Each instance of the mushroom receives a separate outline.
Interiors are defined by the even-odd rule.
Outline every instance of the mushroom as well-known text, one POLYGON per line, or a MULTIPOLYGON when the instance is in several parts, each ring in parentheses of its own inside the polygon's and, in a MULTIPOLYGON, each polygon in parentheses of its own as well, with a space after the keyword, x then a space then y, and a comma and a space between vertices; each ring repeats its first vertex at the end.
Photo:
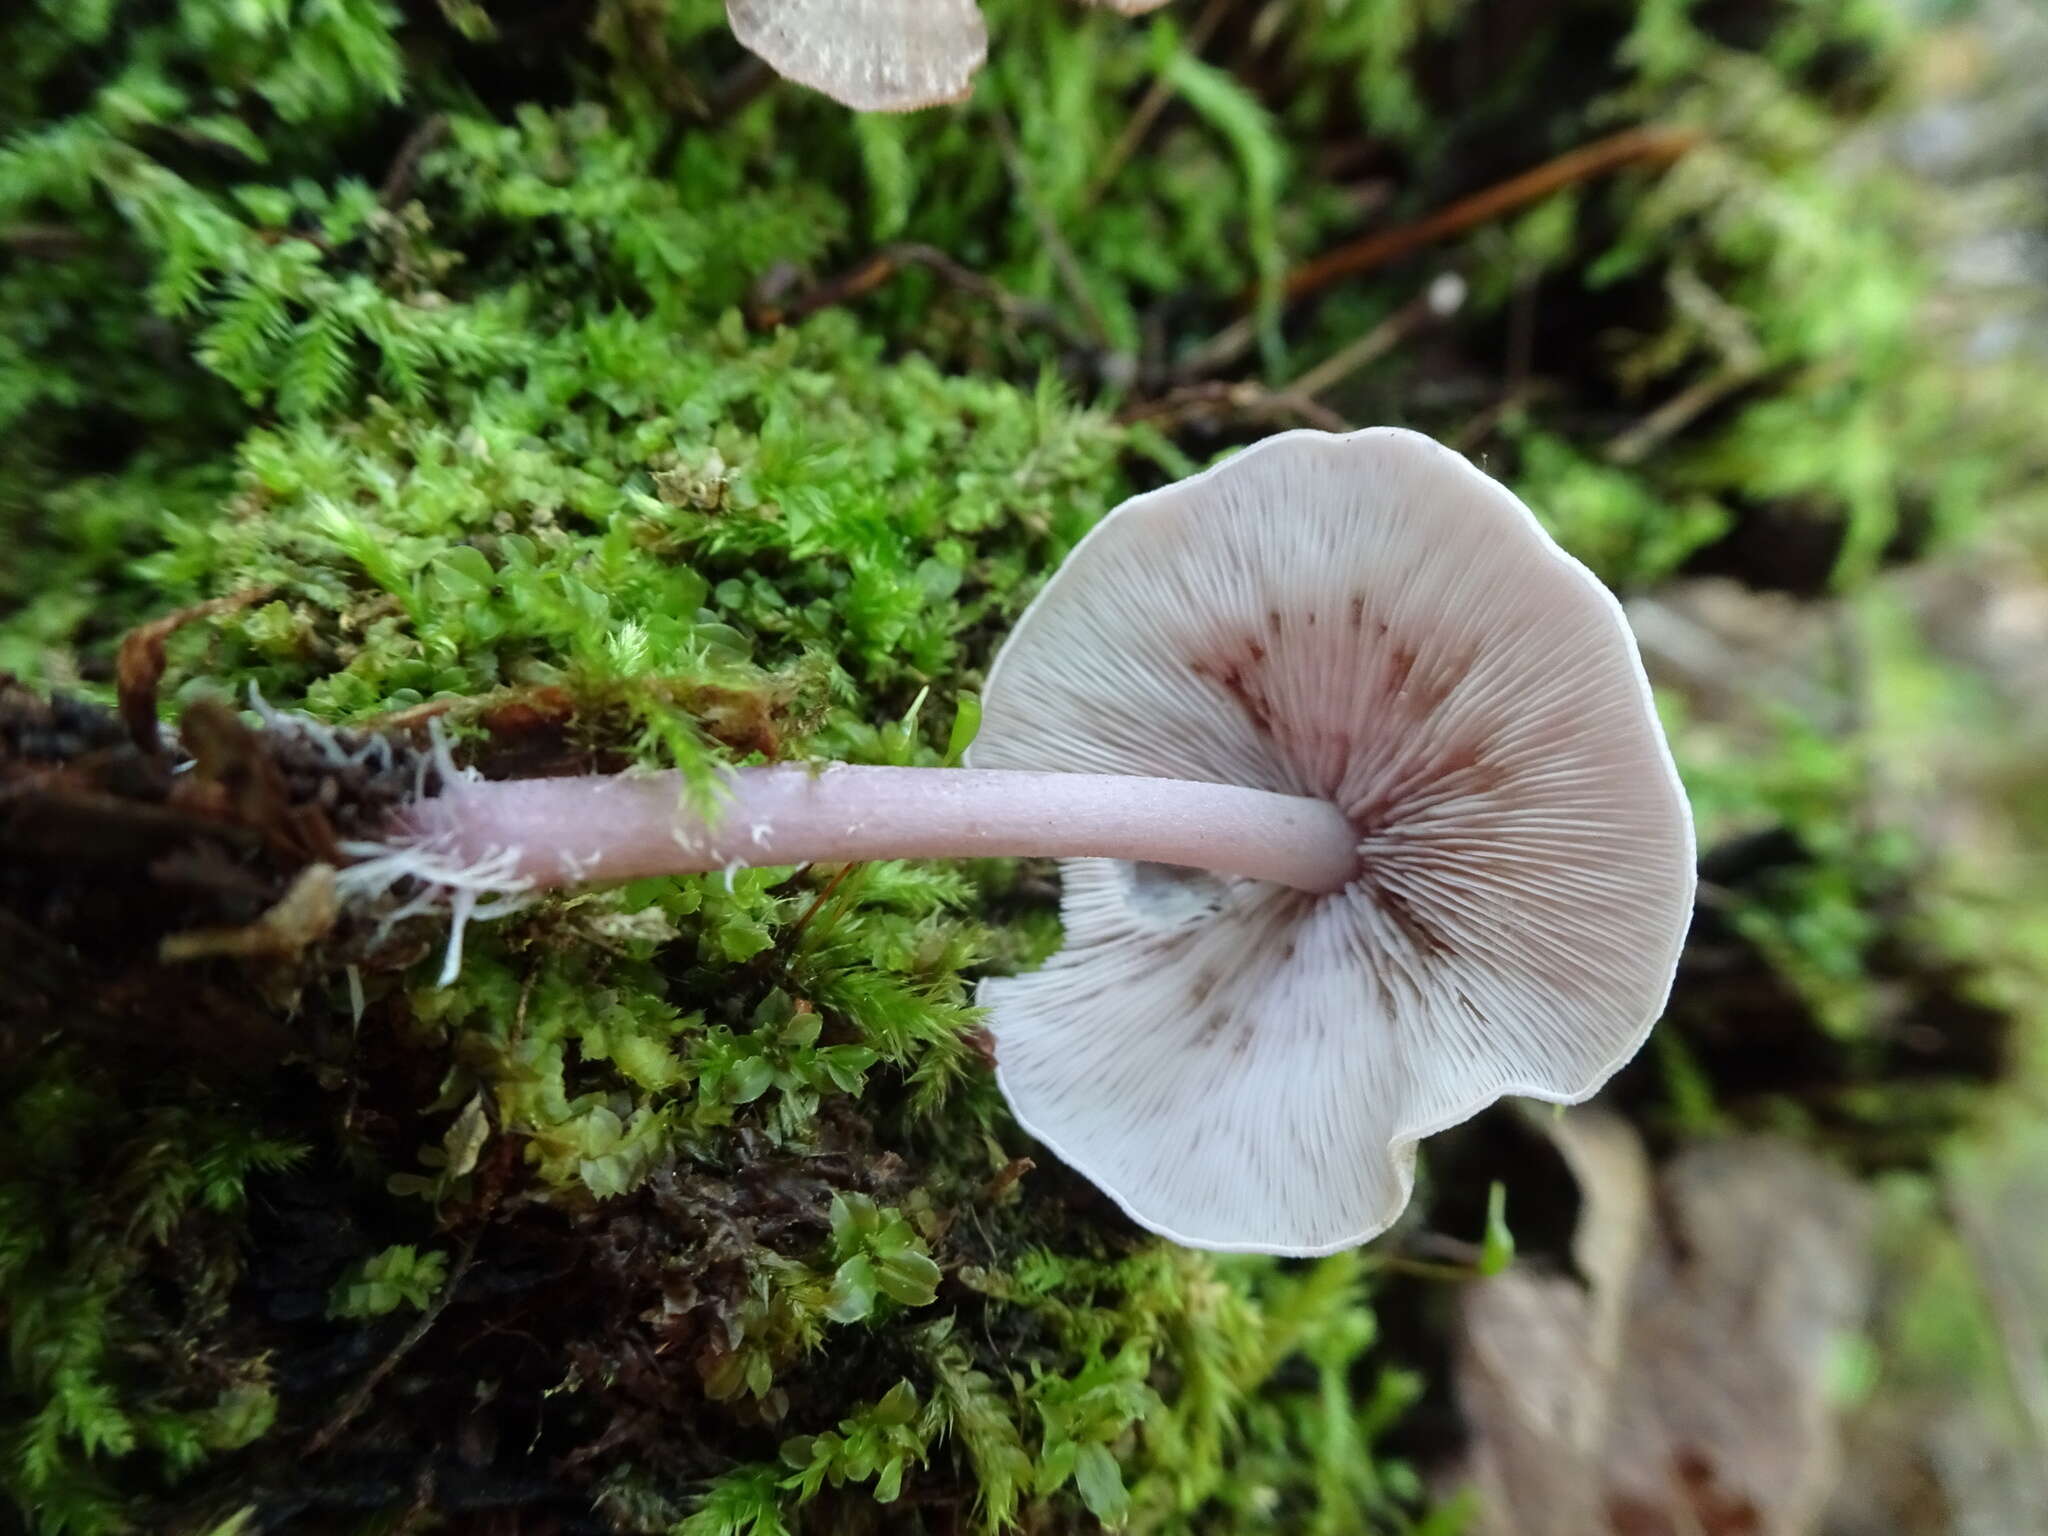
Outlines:
POLYGON ((858 110, 903 112, 965 98, 987 54, 987 32, 975 0, 727 0, 727 20, 737 40, 780 74, 858 110))
POLYGON ((1667 997, 1692 901, 1691 818, 1620 606, 1511 493, 1456 454, 1411 431, 1376 429, 1347 435, 1284 432, 1186 481, 1130 499, 1084 539, 1018 623, 987 679, 982 726, 964 769, 777 766, 736 770, 716 824, 683 812, 675 774, 485 783, 444 764, 441 793, 416 801, 345 879, 365 889, 413 874, 462 903, 580 881, 811 860, 1035 853, 1063 858, 1066 947, 1035 974, 983 982, 1001 1087, 1022 1124, 1149 1228, 1190 1246, 1296 1254, 1326 1253, 1380 1233, 1408 1201, 1416 1142, 1510 1093, 1561 1103, 1585 1099, 1638 1048, 1667 997))
POLYGON ((1358 875, 1335 893, 1096 859, 1063 868, 1064 949, 1035 974, 983 982, 1002 1089, 1023 1125, 1150 1228, 1191 1246, 1309 1255, 1378 1235, 1408 1202, 1415 1144, 1510 1093, 1563 1104, 1584 1100, 1636 1051, 1665 1004, 1692 906, 1695 858, 1690 813, 1620 606, 1511 493, 1456 454, 1413 432, 1378 428, 1345 436, 1293 431, 1266 440, 1192 479, 1131 499, 1083 540, 1020 622, 990 673, 976 765, 1155 775, 1247 785, 1335 804, 1357 836, 1358 875))
MULTIPOLYGON (((737 40, 784 77, 810 87, 855 110, 903 112, 965 99, 987 55, 987 31, 975 0, 726 0, 727 20, 737 40)), ((1089 0, 1093 3, 1132 17, 1157 8, 1167 0, 1089 0)))

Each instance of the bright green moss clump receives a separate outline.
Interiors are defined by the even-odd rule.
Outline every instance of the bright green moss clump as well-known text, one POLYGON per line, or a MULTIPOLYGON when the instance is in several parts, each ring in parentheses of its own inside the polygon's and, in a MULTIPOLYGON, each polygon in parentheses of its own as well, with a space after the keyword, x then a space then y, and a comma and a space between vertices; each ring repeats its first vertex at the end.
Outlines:
MULTIPOLYGON (((970 736, 981 669, 1047 570, 1123 493, 1294 419, 1288 383, 1455 267, 1471 298, 1324 391, 1323 409, 1429 429, 1486 458, 1611 582, 1638 590, 1691 563, 1810 593, 1965 526, 1996 481, 1979 406, 1913 332, 1920 282, 1897 189, 1820 164, 1889 78, 1889 7, 1751 4, 1720 33, 1683 1, 1554 0, 1499 58, 1460 65, 1468 7, 1400 0, 1266 7, 1272 26, 1175 7, 1143 27, 1056 0, 989 0, 997 51, 971 105, 908 119, 864 119, 752 76, 712 0, 595 0, 563 7, 110 0, 37 6, 0 29, 0 671, 105 697, 119 635, 187 602, 262 594, 173 638, 166 705, 248 690, 338 724, 443 714, 463 750, 506 771, 796 757, 937 763, 970 736), (1413 218, 1627 122, 1697 126, 1694 154, 1588 182, 1308 303, 1283 303, 1283 273, 1368 222, 1413 218), (1744 530, 1813 529, 1797 569, 1766 570, 1744 530), (893 241, 942 251, 889 255, 889 276, 818 297, 893 241), (1244 344, 1198 363, 1250 300, 1244 344)), ((883 864, 655 881, 560 899, 475 932, 459 979, 437 989, 431 924, 262 985, 277 1040, 177 1054, 83 1047, 86 1021, 31 1011, 7 989, 38 939, 0 902, 0 1484, 39 1533, 555 1529, 721 1536, 870 1529, 1453 1531, 1391 1434, 1426 1388, 1427 1340, 1377 1337, 1374 1260, 1220 1261, 1148 1241, 1009 1124, 977 1049, 971 979, 1048 953, 1058 929, 1042 871, 883 864)), ((1866 895, 1905 876, 1804 813, 1857 781, 1839 750, 1787 737, 1766 772, 1688 762, 1717 827, 1785 826, 1801 859, 1734 919, 1787 985, 1853 1045, 1872 949, 1866 895)), ((1682 1044, 1638 1098, 1657 1125, 1716 1117, 1715 1086, 1682 1044)), ((234 961, 143 969, 139 988, 250 990, 234 961)))

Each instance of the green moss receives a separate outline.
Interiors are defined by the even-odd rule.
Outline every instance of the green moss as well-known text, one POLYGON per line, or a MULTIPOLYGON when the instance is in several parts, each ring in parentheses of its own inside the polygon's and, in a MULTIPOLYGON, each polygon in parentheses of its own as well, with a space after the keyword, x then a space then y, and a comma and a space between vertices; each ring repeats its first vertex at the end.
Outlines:
MULTIPOLYGON (((992 649, 1050 568, 1121 495, 1266 430, 1228 408, 1125 425, 1120 406, 1166 399, 1251 296, 1257 358, 1235 382, 1276 388, 1400 309, 1445 267, 1469 279, 1466 308, 1330 387, 1327 408, 1454 438, 1523 490, 1573 551, 1628 590, 1706 565, 1805 591, 1860 588, 1879 563, 1966 533, 2004 493, 2011 418, 1919 334, 1918 203, 1890 174, 1826 164, 1898 68, 1886 7, 1762 6, 1770 25, 1719 36, 1705 6, 1566 0, 1534 7, 1513 56, 1450 70, 1478 11, 1438 0, 1296 5, 1269 35, 1226 23, 1191 54, 1195 7, 1139 25, 1054 0, 989 0, 997 49, 970 105, 903 119, 858 119, 793 88, 750 93, 715 0, 604 0, 552 14, 370 3, 143 6, 105 0, 0 21, 0 564, 0 667, 104 696, 119 634, 188 601, 262 588, 263 600, 174 637, 167 704, 244 690, 339 723, 443 704, 461 748, 516 768, 726 761, 810 756, 927 764, 958 756, 992 649), (1284 270, 1366 227, 1414 218, 1632 122, 1696 124, 1707 140, 1676 165, 1636 165, 1300 304, 1279 302, 1284 270), (888 240, 931 245, 1000 286, 1000 297, 914 261, 869 294, 769 325, 888 240), (1745 568, 1741 536, 1789 518, 1821 530, 1811 571, 1745 568), (1126 147, 1133 104, 1157 88, 1166 110, 1126 147)), ((399 1511, 472 1452, 548 1507, 599 1508, 620 1530, 766 1534, 924 1520, 939 1528, 1451 1531, 1392 1437, 1425 1383, 1378 1332, 1370 1264, 1216 1260, 1146 1240, 1011 1125, 975 1049, 972 979, 1046 955, 1057 919, 1032 870, 883 865, 654 881, 554 900, 477 932, 458 980, 434 987, 436 931, 404 932, 361 974, 294 977, 296 1055, 247 1083, 72 1048, 63 1021, 13 1019, 0 1147, 0 1307, 11 1335, 0 1482, 45 1532, 233 1528, 249 1508, 320 1531, 399 1511), (316 1436, 319 1501, 282 1515, 316 1436)), ((1768 742, 1678 730, 1707 843, 1782 827, 1805 861, 1741 892, 1735 927, 1854 1064, 1830 1114, 1923 1128, 1855 1097, 1888 1071, 1867 1030, 1878 898, 1912 885, 1912 862, 1840 815, 1868 792, 1853 743, 1789 719, 1768 742)), ((1717 1124, 1726 1074, 1690 1028, 1668 1050, 1663 1122, 1717 1124)), ((1931 923, 1945 957, 1973 953, 1963 925, 1931 923)))
POLYGON ((7 1084, 0 1134, 0 1310, 9 1328, 9 1371, 0 1392, 0 1483, 44 1531, 86 1532, 126 1530, 122 1489, 170 1489, 208 1460, 259 1440, 272 1426, 277 1406, 262 1353, 243 1348, 227 1306, 246 1259, 239 1240, 250 1179, 301 1163, 307 1148, 265 1136, 245 1113, 182 1101, 173 1084, 140 1091, 79 1052, 56 1049, 7 1084))

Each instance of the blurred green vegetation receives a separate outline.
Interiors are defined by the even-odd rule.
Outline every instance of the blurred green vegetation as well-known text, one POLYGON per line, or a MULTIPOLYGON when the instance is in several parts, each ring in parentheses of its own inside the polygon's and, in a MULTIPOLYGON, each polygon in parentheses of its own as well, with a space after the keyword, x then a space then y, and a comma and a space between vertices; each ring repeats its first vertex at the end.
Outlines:
MULTIPOLYGON (((1926 321, 1948 207, 1881 153, 1917 53, 1912 25, 1885 0, 1181 1, 1141 24, 1057 0, 988 0, 992 59, 969 103, 905 118, 859 117, 767 77, 730 42, 717 0, 584 0, 566 5, 366 0, 42 0, 0 28, 0 671, 105 698, 122 632, 187 602, 262 587, 267 598, 174 639, 171 702, 246 690, 342 724, 454 697, 457 732, 488 751, 492 700, 567 698, 573 759, 681 765, 781 756, 940 762, 1005 629, 1066 550, 1121 496, 1299 419, 1418 426, 1476 455, 1626 598, 1712 578, 1824 620, 1823 664, 1741 706, 1659 671, 1708 862, 1709 912, 1659 1043, 1617 1091, 1656 1137, 1788 1125, 1861 1168, 1922 1170, 2024 1047, 2048 948, 2048 907, 1968 876, 1893 782, 1999 711, 1883 577, 2035 524, 2042 481, 2026 363, 1970 364, 1926 321), (1401 226, 1611 133, 1640 125, 1698 137, 1682 155, 1634 159, 1314 295, 1288 297, 1285 274, 1364 231, 1401 226), (1389 344, 1302 395, 1294 384, 1377 326, 1389 344), (1465 285, 1452 314, 1417 308, 1445 272, 1465 285)), ((341 975, 309 976, 300 1006, 346 1042, 248 1081, 139 1070, 48 1031, 18 1052, 0 1125, 0 1481, 38 1533, 279 1530, 478 1529, 494 1508, 688 1536, 890 1528, 1452 1532, 1462 1514, 1425 1496, 1427 1350, 1392 1348, 1375 1320, 1385 1277, 1360 1254, 1303 1265, 1189 1254, 1144 1238, 1010 1125, 975 1053, 970 978, 1044 955, 1057 924, 1033 870, 877 864, 832 885, 823 872, 652 881, 558 900, 476 934, 461 978, 372 971, 358 1021, 341 975)))

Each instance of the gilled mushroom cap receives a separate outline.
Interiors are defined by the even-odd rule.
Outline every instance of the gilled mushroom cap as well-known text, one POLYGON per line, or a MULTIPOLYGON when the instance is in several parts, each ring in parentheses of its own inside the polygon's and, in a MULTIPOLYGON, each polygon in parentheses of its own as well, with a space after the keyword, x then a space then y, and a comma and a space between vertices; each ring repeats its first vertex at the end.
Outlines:
POLYGON ((1024 617, 990 673, 974 766, 1178 777, 1329 798, 1358 835, 1359 879, 1331 896, 1106 859, 1064 865, 1065 948, 1035 974, 983 982, 1002 1088, 1023 1125, 1151 1229, 1195 1247, 1324 1254, 1379 1234, 1407 1204, 1416 1142, 1511 1093, 1563 1104, 1585 1099, 1637 1050, 1667 999, 1695 888, 1691 816, 1619 605, 1590 572, 1559 549, 1520 500, 1455 453, 1407 430, 1375 429, 1349 435, 1285 432, 1183 482, 1131 499, 1084 539, 1024 617))
POLYGON ((1129 16, 1145 14, 1166 4, 1169 0, 1091 0, 1095 4, 1129 16))
POLYGON ((786 78, 811 87, 856 110, 907 111, 964 98, 987 53, 987 32, 975 0, 727 0, 727 20, 737 40, 786 78))

